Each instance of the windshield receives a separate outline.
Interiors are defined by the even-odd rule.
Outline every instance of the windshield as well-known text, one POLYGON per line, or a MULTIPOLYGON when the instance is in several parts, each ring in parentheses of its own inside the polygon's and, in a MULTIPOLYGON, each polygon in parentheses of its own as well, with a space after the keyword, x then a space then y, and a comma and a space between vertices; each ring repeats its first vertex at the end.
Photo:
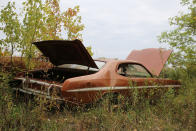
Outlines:
POLYGON ((84 70, 88 70, 88 69, 92 71, 99 71, 105 64, 106 63, 102 61, 98 61, 97 60, 93 61, 95 62, 98 68, 99 69, 95 68, 90 68, 92 67, 88 68, 88 66, 86 66, 75 64, 65 64, 57 66, 57 67, 62 68, 68 68, 75 69, 84 70))

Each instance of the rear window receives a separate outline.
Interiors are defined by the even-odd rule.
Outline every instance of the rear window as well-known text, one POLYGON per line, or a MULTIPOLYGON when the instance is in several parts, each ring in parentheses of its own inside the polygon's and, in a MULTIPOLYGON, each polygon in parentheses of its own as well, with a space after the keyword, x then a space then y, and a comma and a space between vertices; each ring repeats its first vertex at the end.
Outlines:
POLYGON ((128 77, 151 77, 151 76, 146 69, 142 66, 137 64, 129 63, 122 63, 124 64, 120 64, 118 68, 118 74, 128 77))

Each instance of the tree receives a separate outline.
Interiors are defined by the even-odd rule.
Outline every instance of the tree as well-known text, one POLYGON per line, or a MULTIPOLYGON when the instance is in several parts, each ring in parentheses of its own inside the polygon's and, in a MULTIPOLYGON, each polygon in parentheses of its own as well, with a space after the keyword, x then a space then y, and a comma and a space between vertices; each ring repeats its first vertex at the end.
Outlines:
POLYGON ((67 11, 62 13, 63 19, 62 18, 63 22, 65 31, 66 29, 67 35, 67 39, 70 40, 77 39, 75 38, 82 40, 82 34, 79 32, 81 31, 84 29, 84 25, 82 24, 81 23, 81 16, 78 16, 78 14, 80 10, 79 11, 79 6, 75 6, 72 10, 70 7, 67 11))
POLYGON ((1 46, 2 46, 7 49, 10 48, 11 48, 11 68, 13 64, 12 59, 12 57, 14 53, 14 50, 17 50, 20 45, 18 44, 20 37, 20 24, 18 18, 18 16, 14 10, 16 9, 15 7, 15 3, 8 2, 7 6, 2 10, 1 11, 0 17, 0 21, 4 27, 1 27, 0 30, 4 31, 3 32, 6 36, 5 38, 1 40, 1 46))
POLYGON ((43 27, 41 31, 42 33, 42 40, 47 40, 62 39, 61 34, 61 29, 62 17, 59 4, 60 1, 58 0, 46 0, 46 1, 43 7, 44 14, 43 17, 43 27))
MULTIPOLYGON (((66 31, 67 37, 66 39, 70 40, 79 39, 83 42, 82 35, 80 32, 84 30, 84 24, 81 23, 81 16, 78 15, 80 10, 79 6, 75 6, 72 10, 72 8, 70 8, 65 12, 62 13, 62 19, 64 30, 66 31)), ((86 47, 86 48, 88 52, 91 56, 93 55, 92 48, 93 47, 90 46, 86 47)))
POLYGON ((22 36, 21 41, 23 42, 19 43, 22 45, 22 51, 25 56, 26 56, 27 60, 26 65, 27 63, 27 69, 30 69, 30 62, 31 58, 35 56, 37 51, 37 49, 31 44, 36 41, 41 40, 41 36, 42 36, 41 32, 43 17, 43 5, 42 0, 28 0, 24 2, 23 1, 24 8, 23 6, 23 10, 24 16, 22 24, 21 22, 22 29, 21 27, 22 36))
POLYGON ((158 36, 159 42, 162 43, 167 43, 173 50, 174 48, 174 52, 170 59, 170 63, 174 66, 186 69, 187 70, 189 70, 196 66, 196 0, 181 0, 181 5, 187 8, 187 10, 186 12, 182 12, 177 16, 175 16, 169 19, 170 25, 171 26, 173 27, 173 30, 162 32, 160 36, 158 36))
MULTIPOLYGON (((37 56, 38 52, 39 52, 32 43, 36 41, 46 40, 69 39, 67 40, 80 39, 82 42, 82 36, 81 31, 85 28, 81 21, 81 16, 79 16, 79 6, 75 6, 74 8, 70 8, 62 13, 59 5, 60 0, 44 0, 46 1, 38 0, 25 0, 23 4, 22 12, 20 12, 20 21, 18 20, 18 16, 19 16, 16 12, 15 3, 10 1, 5 8, 1 10, 1 15, 0 21, 1 25, 0 30, 2 30, 6 36, 6 38, 0 40, 1 47, 9 49, 11 53, 11 58, 15 51, 21 53, 21 61, 24 55, 27 60, 27 68, 29 68, 31 58, 37 56), (64 39, 61 35, 66 33, 66 37, 64 39)), ((87 49, 92 56, 93 54, 91 50, 91 47, 87 47, 87 49)))

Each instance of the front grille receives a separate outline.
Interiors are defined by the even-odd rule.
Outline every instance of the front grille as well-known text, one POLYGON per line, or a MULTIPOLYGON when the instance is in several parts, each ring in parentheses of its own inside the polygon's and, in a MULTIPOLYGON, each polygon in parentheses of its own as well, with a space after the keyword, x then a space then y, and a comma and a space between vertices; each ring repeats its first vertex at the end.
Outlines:
POLYGON ((24 91, 26 91, 30 93, 32 92, 32 94, 38 94, 50 96, 56 96, 61 97, 61 88, 62 86, 60 85, 49 83, 45 81, 43 81, 32 79, 21 78, 17 78, 17 80, 21 80, 22 82, 20 87, 19 88, 24 91))

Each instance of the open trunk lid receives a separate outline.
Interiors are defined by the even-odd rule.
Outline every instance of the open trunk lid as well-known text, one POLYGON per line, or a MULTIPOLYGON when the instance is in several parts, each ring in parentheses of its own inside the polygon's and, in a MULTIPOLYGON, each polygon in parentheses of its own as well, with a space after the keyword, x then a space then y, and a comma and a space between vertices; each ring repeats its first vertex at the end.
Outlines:
POLYGON ((34 42, 33 44, 37 46, 38 49, 42 52, 44 56, 48 57, 51 63, 57 66, 59 65, 66 64, 77 64, 86 66, 94 68, 98 68, 97 66, 88 52, 80 40, 75 40, 71 41, 67 40, 50 40, 46 41, 34 42))
POLYGON ((172 51, 173 50, 168 50, 161 48, 147 48, 149 49, 138 50, 134 50, 128 55, 127 59, 130 60, 136 61, 144 65, 150 72, 152 74, 156 76, 159 76, 160 73, 164 66, 164 65, 168 59, 172 51))

